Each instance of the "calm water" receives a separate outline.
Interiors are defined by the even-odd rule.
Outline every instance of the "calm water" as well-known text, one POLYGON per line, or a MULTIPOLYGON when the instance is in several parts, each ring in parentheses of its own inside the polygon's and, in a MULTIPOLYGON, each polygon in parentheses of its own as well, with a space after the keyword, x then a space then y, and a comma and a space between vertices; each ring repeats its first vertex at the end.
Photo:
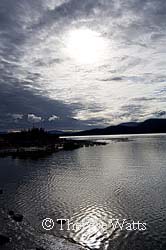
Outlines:
MULTIPOLYGON (((36 160, 23 160, 7 158, 0 159, 0 188, 4 188, 4 193, 0 198, 0 203, 1 209, 6 210, 11 209, 23 214, 26 220, 22 225, 25 231, 29 228, 33 228, 34 232, 65 237, 91 249, 110 249, 151 250, 166 249, 166 136, 162 135, 157 136, 129 136, 130 141, 111 141, 108 145, 95 147, 83 148, 71 151, 61 151, 47 158, 36 160), (69 219, 72 223, 83 223, 81 227, 75 231, 73 230, 67 231, 64 224, 64 231, 60 231, 60 225, 56 224, 54 229, 50 231, 43 231, 41 224, 42 220, 47 217, 51 217, 56 223, 56 219, 63 218, 69 219), (109 222, 115 219, 147 223, 147 230, 143 231, 134 230, 130 231, 118 228, 114 229, 109 222), (98 226, 104 224, 104 228, 98 226), (87 224, 91 221, 91 225, 87 224)), ((26 238, 26 232, 24 232, 24 238, 26 238)))

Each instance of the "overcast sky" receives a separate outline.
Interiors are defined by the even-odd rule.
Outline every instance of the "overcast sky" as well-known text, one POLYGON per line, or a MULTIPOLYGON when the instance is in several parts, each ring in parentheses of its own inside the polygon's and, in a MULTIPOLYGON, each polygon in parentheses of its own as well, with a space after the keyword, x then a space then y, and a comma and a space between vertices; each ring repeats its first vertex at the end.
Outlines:
POLYGON ((0 130, 27 127, 35 123, 50 129, 85 129, 89 127, 99 127, 131 121, 140 121, 153 117, 166 118, 166 0, 160 0, 0 0, 0 130))

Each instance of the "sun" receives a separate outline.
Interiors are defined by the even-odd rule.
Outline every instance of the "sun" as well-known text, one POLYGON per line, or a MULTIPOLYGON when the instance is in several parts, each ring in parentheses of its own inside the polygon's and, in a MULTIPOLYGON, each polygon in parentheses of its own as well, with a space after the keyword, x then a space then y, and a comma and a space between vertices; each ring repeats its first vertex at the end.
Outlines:
POLYGON ((86 28, 81 28, 83 29, 76 29, 69 32, 68 33, 65 40, 66 40, 66 52, 68 56, 72 59, 74 59, 77 63, 86 64, 91 64, 99 62, 102 58, 105 52, 106 45, 105 42, 104 38, 102 37, 100 33, 91 30, 86 28))

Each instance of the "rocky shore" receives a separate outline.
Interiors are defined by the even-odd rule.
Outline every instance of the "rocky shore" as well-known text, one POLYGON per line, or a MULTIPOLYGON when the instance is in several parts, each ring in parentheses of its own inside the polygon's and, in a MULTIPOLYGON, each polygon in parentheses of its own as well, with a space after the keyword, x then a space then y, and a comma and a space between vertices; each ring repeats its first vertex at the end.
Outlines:
POLYGON ((2 209, 0 209, 0 249, 3 250, 58 250, 85 250, 85 248, 77 244, 71 242, 65 239, 61 238, 45 233, 41 233, 37 231, 29 225, 23 215, 18 214, 10 215, 10 213, 2 209), (12 217, 15 216, 17 217, 12 217))
POLYGON ((5 135, 1 135, 0 140, 0 157, 4 157, 11 156, 14 158, 18 157, 19 158, 39 158, 44 157, 59 151, 62 150, 72 150, 77 149, 81 147, 87 147, 92 146, 105 145, 106 143, 105 142, 101 142, 84 140, 75 140, 59 138, 57 135, 53 135, 49 134, 43 130, 39 129, 31 129, 33 130, 18 132, 20 133, 12 133, 5 135))
MULTIPOLYGON (((46 232, 41 232, 41 230, 35 230, 26 219, 27 218, 23 215, 12 210, 7 210, 7 208, 4 208, 0 207, 0 249, 3 250, 59 250, 84 250, 86 249, 79 245, 62 238, 59 238, 46 232)), ((0 200, 2 199, 5 194, 5 190, 1 189, 0 196, 0 200)))
POLYGON ((10 148, 0 149, 0 157, 4 157, 11 156, 14 158, 27 158, 31 157, 38 158, 45 157, 61 150, 72 150, 77 149, 81 147, 88 147, 93 146, 106 145, 106 143, 104 142, 82 141, 66 140, 62 140, 64 141, 58 144, 40 147, 36 146, 32 147, 26 147, 14 148, 10 148))

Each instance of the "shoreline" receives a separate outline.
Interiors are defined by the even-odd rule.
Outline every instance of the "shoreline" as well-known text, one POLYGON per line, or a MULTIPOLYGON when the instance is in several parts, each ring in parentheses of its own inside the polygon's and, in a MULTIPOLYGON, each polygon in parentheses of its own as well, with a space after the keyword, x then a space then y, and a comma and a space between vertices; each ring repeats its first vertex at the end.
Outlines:
POLYGON ((25 249, 42 250, 85 250, 86 248, 76 243, 70 242, 70 240, 63 238, 58 237, 50 234, 39 232, 39 230, 36 230, 31 226, 29 224, 24 217, 22 222, 17 222, 13 220, 12 219, 9 215, 7 211, 3 209, 0 209, 0 248, 6 250, 15 250, 13 249, 21 250, 25 249), (3 242, 3 236, 6 240, 6 242, 3 242))
POLYGON ((31 157, 33 158, 34 157, 38 158, 47 156, 60 151, 63 150, 74 150, 83 147, 87 147, 104 145, 108 144, 105 142, 101 142, 85 140, 69 140, 59 139, 63 141, 58 142, 60 143, 55 144, 39 146, 37 145, 27 147, 17 146, 9 148, 1 148, 0 151, 0 156, 1 158, 10 156, 14 158, 21 157, 26 158, 31 157))

